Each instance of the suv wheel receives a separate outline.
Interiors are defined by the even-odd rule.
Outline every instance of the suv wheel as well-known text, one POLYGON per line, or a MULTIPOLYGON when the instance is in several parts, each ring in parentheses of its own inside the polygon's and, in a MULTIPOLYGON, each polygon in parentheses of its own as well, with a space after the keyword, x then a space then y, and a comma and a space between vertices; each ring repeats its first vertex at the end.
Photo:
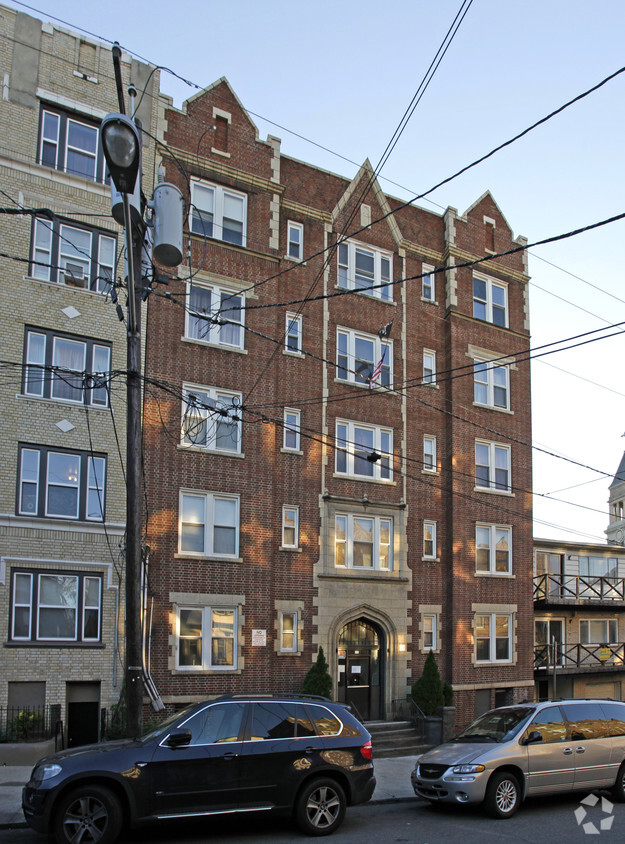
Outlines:
POLYGON ((334 780, 330 778, 318 778, 307 783, 300 792, 295 805, 295 816, 298 824, 305 833, 317 836, 326 835, 335 831, 343 821, 346 809, 346 798, 342 787, 334 780))
POLYGON ((622 803, 625 802, 625 761, 620 767, 613 787, 611 790, 611 795, 614 802, 622 803))
POLYGON ((121 830, 123 815, 119 800, 106 788, 94 785, 90 786, 86 785, 73 790, 62 798, 56 811, 53 826, 53 833, 58 844, 71 844, 78 841, 82 844, 112 844, 117 838, 121 830))
POLYGON ((487 813, 496 818, 509 818, 517 811, 520 801, 520 787, 517 779, 513 774, 506 772, 496 772, 491 776, 486 790, 485 805, 487 813))

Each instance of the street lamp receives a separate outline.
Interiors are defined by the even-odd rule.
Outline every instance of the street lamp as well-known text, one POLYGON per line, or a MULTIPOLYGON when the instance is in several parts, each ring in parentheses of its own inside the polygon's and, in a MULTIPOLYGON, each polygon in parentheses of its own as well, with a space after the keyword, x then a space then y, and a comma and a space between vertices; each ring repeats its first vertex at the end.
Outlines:
POLYGON ((141 219, 132 226, 129 194, 141 189, 141 141, 139 131, 134 122, 123 114, 113 113, 106 116, 101 125, 102 148, 113 184, 123 199, 123 222, 125 230, 128 274, 127 372, 126 533, 126 680, 127 732, 130 737, 141 735, 143 661, 141 631, 141 568, 142 560, 141 467, 142 442, 141 427, 141 363, 140 306, 135 288, 135 267, 139 266, 144 227, 141 219))
POLYGON ((112 181, 119 192, 123 194, 133 194, 139 169, 140 161, 140 139, 138 129, 131 119, 120 113, 111 113, 105 117, 101 125, 102 147, 112 181))

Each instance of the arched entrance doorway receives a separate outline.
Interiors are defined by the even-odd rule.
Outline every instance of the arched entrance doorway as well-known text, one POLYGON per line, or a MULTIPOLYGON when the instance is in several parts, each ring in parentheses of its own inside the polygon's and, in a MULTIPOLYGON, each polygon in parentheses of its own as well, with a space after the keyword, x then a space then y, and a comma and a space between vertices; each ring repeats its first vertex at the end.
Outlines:
POLYGON ((338 700, 354 707, 356 713, 362 720, 376 720, 384 717, 383 704, 383 680, 385 673, 386 646, 384 633, 376 624, 365 618, 358 618, 346 624, 338 634, 338 700))

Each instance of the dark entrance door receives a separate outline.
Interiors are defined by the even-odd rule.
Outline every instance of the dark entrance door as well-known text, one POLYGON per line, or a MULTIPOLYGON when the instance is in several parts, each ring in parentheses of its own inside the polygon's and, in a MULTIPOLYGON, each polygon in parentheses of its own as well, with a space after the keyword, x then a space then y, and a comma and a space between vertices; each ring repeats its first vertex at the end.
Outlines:
POLYGON ((66 684, 67 716, 67 747, 74 747, 99 741, 100 717, 100 682, 77 683, 69 682, 66 684))
POLYGON ((384 659, 385 649, 383 641, 383 634, 376 625, 365 619, 358 619, 347 624, 340 633, 338 642, 339 700, 352 706, 359 717, 364 720, 375 720, 383 717, 383 690, 381 679, 384 675, 384 659))

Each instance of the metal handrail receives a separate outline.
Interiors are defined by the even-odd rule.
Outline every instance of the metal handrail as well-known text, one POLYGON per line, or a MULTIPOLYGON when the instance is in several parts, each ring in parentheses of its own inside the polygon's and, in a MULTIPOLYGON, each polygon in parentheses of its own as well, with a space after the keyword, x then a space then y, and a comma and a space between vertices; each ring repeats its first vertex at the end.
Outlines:
POLYGON ((577 600, 625 602, 625 578, 602 576, 598 577, 575 575, 550 574, 546 573, 534 576, 534 600, 577 600))

